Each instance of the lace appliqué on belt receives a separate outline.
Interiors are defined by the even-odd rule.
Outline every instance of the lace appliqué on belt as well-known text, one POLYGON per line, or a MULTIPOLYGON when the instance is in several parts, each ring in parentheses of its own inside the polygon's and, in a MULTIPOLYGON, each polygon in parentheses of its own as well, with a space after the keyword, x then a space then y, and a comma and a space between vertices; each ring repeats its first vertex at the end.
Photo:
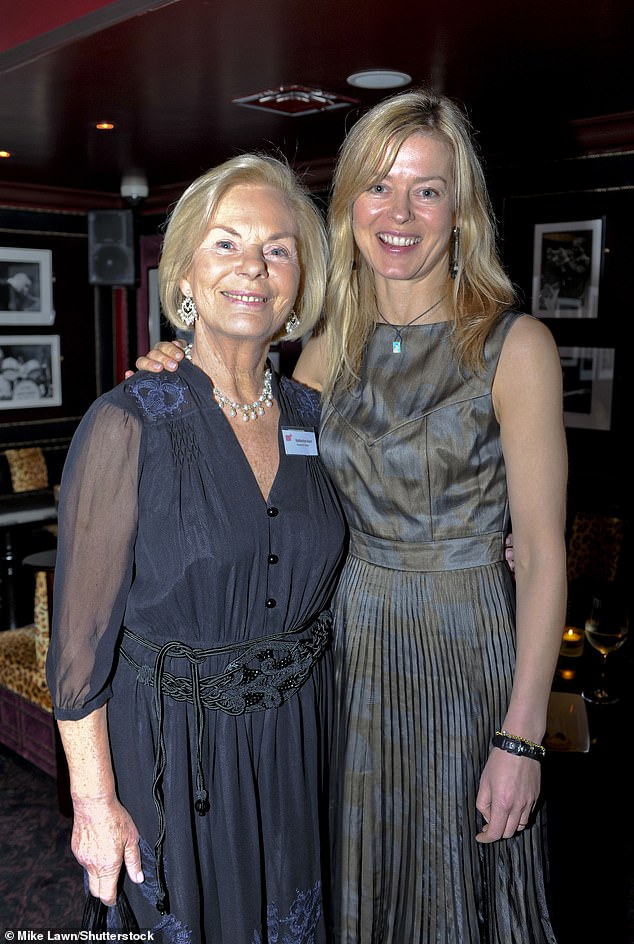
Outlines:
POLYGON ((180 642, 170 642, 160 647, 126 629, 123 635, 158 653, 155 667, 140 664, 122 647, 121 654, 135 670, 140 681, 151 686, 157 684, 157 667, 160 659, 160 685, 162 693, 178 701, 199 702, 206 708, 219 710, 233 714, 278 707, 300 688, 330 640, 331 615, 324 613, 311 625, 311 637, 297 640, 290 639, 296 632, 266 637, 246 643, 211 649, 194 649, 180 642), (200 678, 198 667, 208 656, 237 651, 239 655, 227 664, 223 672, 217 675, 200 678), (192 676, 177 677, 166 671, 163 666, 166 657, 186 658, 192 666, 192 676))

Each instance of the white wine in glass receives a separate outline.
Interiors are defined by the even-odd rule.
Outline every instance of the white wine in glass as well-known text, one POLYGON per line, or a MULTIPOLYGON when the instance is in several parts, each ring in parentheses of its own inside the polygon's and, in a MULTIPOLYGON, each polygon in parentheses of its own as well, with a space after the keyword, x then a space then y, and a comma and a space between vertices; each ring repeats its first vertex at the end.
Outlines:
POLYGON ((591 613, 585 624, 585 635, 588 642, 601 655, 601 666, 599 680, 596 687, 582 691, 583 699, 595 704, 612 704, 619 701, 619 696, 609 690, 607 682, 607 664, 608 656, 622 647, 628 638, 629 622, 626 611, 613 602, 608 604, 595 597, 592 606, 591 613))

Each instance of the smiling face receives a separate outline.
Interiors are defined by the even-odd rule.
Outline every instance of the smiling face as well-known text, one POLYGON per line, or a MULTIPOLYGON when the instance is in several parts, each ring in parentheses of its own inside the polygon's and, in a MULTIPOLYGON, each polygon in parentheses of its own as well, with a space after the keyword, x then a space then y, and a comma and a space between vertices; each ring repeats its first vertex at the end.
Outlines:
POLYGON ((374 273, 378 291, 382 279, 417 282, 429 279, 439 285, 446 285, 450 239, 455 217, 452 160, 448 146, 438 136, 416 132, 407 138, 399 150, 391 168, 383 179, 373 182, 355 201, 353 207, 353 232, 359 250, 374 273))
POLYGON ((198 311, 197 331, 217 333, 237 340, 269 341, 278 332, 288 316, 296 297, 300 278, 298 243, 298 228, 290 208, 277 190, 264 186, 237 185, 227 192, 220 202, 203 242, 195 252, 188 276, 180 281, 180 288, 184 295, 192 295, 198 311))

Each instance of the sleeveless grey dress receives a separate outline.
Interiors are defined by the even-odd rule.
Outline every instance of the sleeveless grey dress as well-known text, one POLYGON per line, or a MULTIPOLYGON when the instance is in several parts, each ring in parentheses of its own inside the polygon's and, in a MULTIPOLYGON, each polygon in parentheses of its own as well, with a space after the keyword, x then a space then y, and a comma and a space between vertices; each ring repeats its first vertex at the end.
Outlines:
POLYGON ((489 753, 492 734, 501 726, 510 695, 515 655, 514 584, 502 551, 510 520, 504 462, 490 389, 506 333, 519 314, 507 311, 488 338, 485 374, 461 376, 453 361, 447 323, 412 326, 403 332, 403 353, 391 353, 392 328, 378 324, 365 357, 361 379, 351 394, 336 393, 323 410, 320 443, 322 457, 339 491, 350 528, 350 552, 335 599, 335 669, 339 693, 338 754, 333 761, 333 814, 335 822, 334 884, 339 893, 335 940, 351 944, 550 944, 555 941, 547 909, 544 816, 512 839, 481 846, 474 838, 482 825, 475 803, 481 773, 489 753))

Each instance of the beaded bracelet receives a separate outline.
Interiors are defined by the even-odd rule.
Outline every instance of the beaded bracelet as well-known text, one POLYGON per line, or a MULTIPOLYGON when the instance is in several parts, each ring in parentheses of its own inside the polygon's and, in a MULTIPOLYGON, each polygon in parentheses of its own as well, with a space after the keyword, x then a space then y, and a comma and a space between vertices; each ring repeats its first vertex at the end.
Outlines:
POLYGON ((527 757, 542 762, 545 756, 545 748, 541 745, 520 736, 511 734, 503 729, 502 731, 496 731, 492 741, 493 746, 501 749, 515 755, 527 757))

